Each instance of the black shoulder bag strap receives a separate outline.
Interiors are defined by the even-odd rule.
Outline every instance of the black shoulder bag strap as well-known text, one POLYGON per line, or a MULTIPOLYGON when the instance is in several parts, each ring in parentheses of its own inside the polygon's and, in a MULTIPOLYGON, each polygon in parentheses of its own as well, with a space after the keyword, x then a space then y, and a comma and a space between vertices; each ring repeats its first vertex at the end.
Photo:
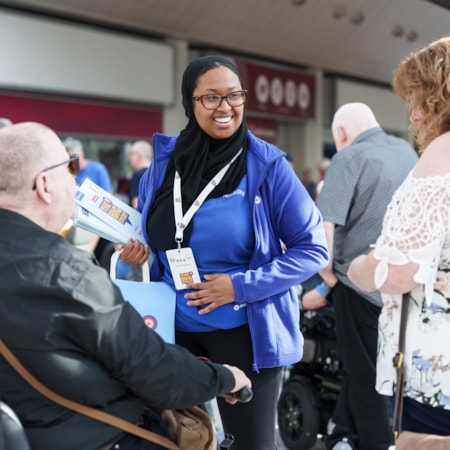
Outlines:
POLYGON ((176 444, 168 439, 158 434, 140 427, 118 417, 102 411, 98 410, 68 399, 56 393, 48 388, 35 378, 17 359, 0 338, 0 352, 15 370, 20 375, 35 389, 43 395, 59 405, 76 412, 139 437, 139 438, 154 442, 167 449, 172 450, 180 450, 176 444))

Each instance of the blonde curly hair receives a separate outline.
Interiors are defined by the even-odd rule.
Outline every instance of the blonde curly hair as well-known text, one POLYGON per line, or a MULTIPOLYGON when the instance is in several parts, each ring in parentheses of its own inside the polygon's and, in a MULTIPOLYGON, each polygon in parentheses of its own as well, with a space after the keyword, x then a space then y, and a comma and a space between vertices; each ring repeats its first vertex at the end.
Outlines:
POLYGON ((430 44, 419 51, 411 54, 403 61, 395 71, 392 85, 395 93, 401 97, 408 105, 410 118, 417 108, 421 114, 420 120, 411 120, 410 129, 415 138, 417 147, 421 152, 433 139, 450 130, 450 37, 444 37, 430 44))

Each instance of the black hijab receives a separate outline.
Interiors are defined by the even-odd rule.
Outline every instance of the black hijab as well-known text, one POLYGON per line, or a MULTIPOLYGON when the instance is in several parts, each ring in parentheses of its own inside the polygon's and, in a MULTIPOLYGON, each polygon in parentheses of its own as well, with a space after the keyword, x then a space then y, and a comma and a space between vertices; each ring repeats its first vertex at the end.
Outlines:
MULTIPOLYGON (((200 77, 210 70, 222 66, 229 68, 238 76, 242 87, 242 78, 237 68, 229 59, 219 56, 205 56, 197 59, 190 63, 183 74, 182 87, 182 101, 188 121, 186 127, 181 131, 169 161, 163 183, 156 193, 155 201, 149 212, 147 220, 147 229, 150 246, 160 250, 165 250, 175 248, 175 226, 173 206, 173 183, 176 169, 181 177, 182 202, 184 214, 201 191, 220 169, 226 165, 242 147, 242 152, 227 172, 225 176, 207 198, 219 197, 232 192, 237 186, 246 172, 247 134, 247 128, 244 114, 241 126, 233 135, 225 139, 213 139, 200 128, 194 116, 192 95, 200 77)), ((182 247, 188 246, 195 216, 184 231, 182 247)))

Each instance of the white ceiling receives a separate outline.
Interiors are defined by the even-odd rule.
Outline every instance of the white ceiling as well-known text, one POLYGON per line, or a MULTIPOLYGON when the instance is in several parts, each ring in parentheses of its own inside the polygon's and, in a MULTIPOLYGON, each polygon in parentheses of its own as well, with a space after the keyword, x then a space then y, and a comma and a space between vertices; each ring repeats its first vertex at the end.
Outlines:
POLYGON ((390 83, 393 70, 407 54, 438 38, 450 34, 450 10, 423 0, 305 0, 212 0, 12 0, 0 2, 0 6, 12 6, 69 18, 85 20, 95 24, 104 24, 170 38, 187 40, 193 45, 288 63, 297 66, 304 66, 383 83, 390 83), (365 17, 363 23, 355 26, 351 21, 351 15, 362 11, 365 17), (346 15, 339 19, 332 18, 335 7, 346 9, 346 15), (405 31, 404 35, 397 38, 392 36, 392 28, 400 25, 405 31), (419 37, 413 42, 407 41, 406 34, 415 31, 419 37))

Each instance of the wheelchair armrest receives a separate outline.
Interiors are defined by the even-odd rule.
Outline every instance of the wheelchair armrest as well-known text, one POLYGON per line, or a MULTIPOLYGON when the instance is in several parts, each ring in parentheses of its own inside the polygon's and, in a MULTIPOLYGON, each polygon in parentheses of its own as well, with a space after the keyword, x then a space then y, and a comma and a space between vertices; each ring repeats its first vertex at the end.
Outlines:
POLYGON ((0 401, 0 448, 6 450, 31 450, 29 443, 22 425, 16 414, 14 412, 6 403, 0 401))

